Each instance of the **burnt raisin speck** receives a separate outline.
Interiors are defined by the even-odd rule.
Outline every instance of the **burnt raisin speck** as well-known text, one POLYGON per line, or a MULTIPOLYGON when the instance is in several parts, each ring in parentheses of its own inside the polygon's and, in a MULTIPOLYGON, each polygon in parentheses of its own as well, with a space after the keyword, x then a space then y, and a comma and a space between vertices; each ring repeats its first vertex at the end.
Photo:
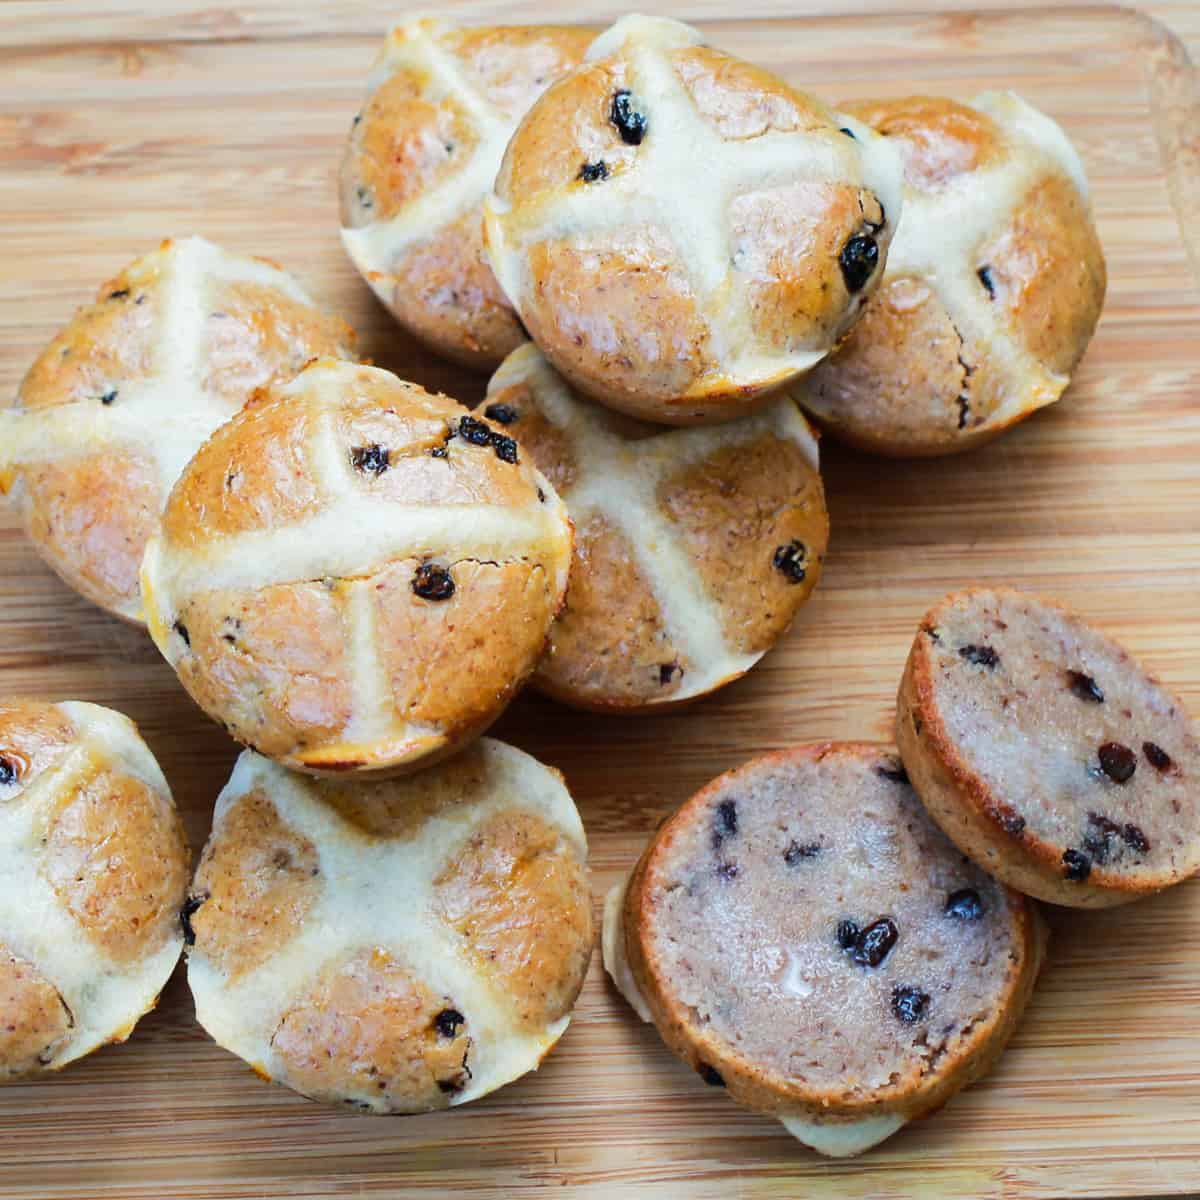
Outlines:
POLYGON ((876 765, 875 772, 878 776, 897 784, 910 787, 910 779, 906 770, 902 764, 893 765, 876 765))
POLYGON ((847 951, 851 950, 856 946, 861 932, 857 923, 849 919, 844 919, 838 923, 836 930, 836 939, 840 948, 847 951))
POLYGON ((773 555, 773 566, 787 578, 790 583, 797 584, 805 581, 806 575, 807 549, 802 541, 793 540, 788 543, 777 547, 773 555))
POLYGON ((841 127, 838 131, 853 140, 857 140, 856 136, 850 128, 846 127, 841 127))
POLYGON ((629 145, 640 145, 647 133, 648 123, 646 115, 637 108, 628 89, 620 89, 614 94, 610 108, 609 119, 619 132, 623 142, 629 145))
POLYGON ((465 416, 460 419, 456 432, 464 441, 477 446, 490 446, 493 435, 489 427, 482 422, 469 416, 465 416))
POLYGON ((898 929, 892 918, 884 917, 877 920, 861 931, 851 952, 851 957, 856 964, 877 969, 882 964, 898 940, 898 929))
POLYGON ((460 1078, 454 1078, 456 1079, 438 1080, 438 1086, 441 1092, 445 1094, 455 1094, 463 1090, 466 1081, 460 1078))
POLYGON ((1065 878, 1071 881, 1080 882, 1087 880, 1091 873, 1092 867, 1092 860, 1087 854, 1075 849, 1069 849, 1063 852, 1062 859, 1065 878))
POLYGON ((191 645, 189 632, 183 622, 176 620, 173 625, 173 630, 181 639, 189 649, 191 645))
POLYGON ((1088 812, 1088 827, 1083 846, 1095 863, 1106 863, 1112 851, 1112 840, 1118 839, 1139 853, 1149 852, 1150 844, 1143 830, 1132 823, 1121 824, 1099 813, 1088 812))
POLYGON ((732 800, 725 800, 719 804, 716 812, 715 825, 716 834, 722 839, 735 836, 738 832, 738 815, 736 801, 732 800))
POLYGON ((485 408, 484 417, 506 426, 519 419, 519 411, 512 406, 502 403, 492 403, 485 408))
POLYGON ((435 602, 446 601, 454 595, 455 585, 450 570, 432 562, 424 562, 419 565, 414 573, 411 590, 420 598, 435 602))
POLYGON ((1103 815, 1095 812, 1088 812, 1088 825, 1083 842, 1083 849, 1094 864, 1104 865, 1111 855, 1112 847, 1110 839, 1121 839, 1121 825, 1103 815))
POLYGON ((700 1076, 707 1085, 715 1087, 722 1087, 726 1086, 723 1078, 717 1070, 708 1064, 702 1062, 698 1064, 697 1069, 700 1076))
POLYGON ((546 495, 543 489, 539 486, 537 489, 537 497, 540 503, 546 503, 546 495))
POLYGON ((10 786, 17 781, 19 774, 19 764, 8 756, 0 755, 0 786, 10 786))
POLYGON ((990 670, 994 669, 999 664, 1000 658, 996 651, 990 646, 970 644, 960 648, 958 652, 960 657, 973 665, 982 666, 990 670))
POLYGON ((447 446, 443 445, 433 448, 430 452, 431 457, 442 459, 448 458, 448 451, 447 446))
POLYGON ((1122 840, 1137 853, 1144 854, 1150 850, 1150 843, 1141 828, 1133 824, 1127 823, 1121 829, 1122 840))
POLYGON ((664 686, 670 683, 676 673, 680 671, 679 663, 675 662, 665 663, 659 665, 659 680, 660 686, 664 686))
POLYGON ((1147 761, 1158 771, 1165 772, 1171 769, 1173 762, 1168 753, 1155 743, 1146 740, 1142 748, 1147 761))
POLYGON ((955 399, 959 409, 957 424, 959 430, 966 428, 969 419, 970 409, 970 403, 969 398, 966 394, 961 394, 955 399))
POLYGON ((122 300, 128 298, 130 294, 130 289, 126 288, 122 288, 114 291, 109 294, 107 298, 109 300, 122 300))
POLYGON ((369 209, 373 208, 373 200, 368 190, 364 187, 358 187, 356 191, 357 198, 360 204, 364 208, 369 209))
POLYGON ((971 888, 964 888, 949 894, 944 909, 945 915, 955 920, 966 921, 977 921, 983 917, 985 910, 982 900, 977 891, 971 888))
POLYGON ((208 897, 204 896, 188 896, 180 911, 180 920, 185 944, 190 947, 196 943, 196 937, 191 919, 208 897))
POLYGON ((787 866, 792 867, 802 861, 813 858, 820 854, 822 848, 819 843, 812 843, 802 844, 792 841, 784 851, 783 858, 787 866))
POLYGON ((1003 808, 996 814, 1002 829, 1011 836, 1018 837, 1023 833, 1026 826, 1026 821, 1024 817, 1018 814, 1012 808, 1003 808))
POLYGON ((491 446, 498 458, 507 463, 514 464, 518 462, 517 444, 514 439, 496 432, 482 422, 469 416, 463 416, 452 436, 456 434, 472 445, 481 446, 491 446))
POLYGON ((389 469, 390 463, 390 453, 387 447, 376 444, 352 448, 350 453, 351 461, 355 469, 362 473, 379 476, 389 469))
POLYGON ((929 994, 914 986, 905 985, 893 987, 891 999, 891 1009, 896 1018, 905 1024, 916 1024, 924 1018, 928 1010, 931 998, 929 994))
POLYGON ((493 446, 497 457, 504 462, 511 464, 517 464, 518 458, 517 443, 513 438, 497 434, 493 436, 493 446))
POLYGON ((990 267, 985 266, 978 269, 977 275, 982 285, 987 292, 990 299, 995 299, 996 293, 994 282, 991 274, 990 267))
POLYGON ((606 179, 608 175, 608 169, 605 161, 601 160, 594 163, 586 162, 580 168, 578 178, 585 183, 592 183, 606 179))
POLYGON ((848 240, 843 247, 839 256, 839 263, 844 282, 849 292, 856 293, 862 290, 878 265, 879 255, 878 247, 874 238, 867 235, 855 235, 848 240))
POLYGON ((1070 669, 1067 673, 1070 689, 1077 698, 1086 702, 1098 704, 1103 704, 1105 699, 1103 691, 1092 677, 1086 673, 1070 669))
POLYGON ((115 402, 118 397, 118 390, 114 388, 106 391, 100 397, 101 404, 105 406, 110 406, 115 402))
POLYGON ((465 1023, 465 1017, 457 1009, 447 1008, 438 1013, 435 1019, 435 1026, 440 1037, 450 1039, 456 1036, 460 1027, 465 1023))
POLYGON ((1122 744, 1114 742, 1106 742, 1099 747, 1098 756, 1101 769, 1107 777, 1116 783, 1123 784, 1129 781, 1136 771, 1137 759, 1132 750, 1122 744))

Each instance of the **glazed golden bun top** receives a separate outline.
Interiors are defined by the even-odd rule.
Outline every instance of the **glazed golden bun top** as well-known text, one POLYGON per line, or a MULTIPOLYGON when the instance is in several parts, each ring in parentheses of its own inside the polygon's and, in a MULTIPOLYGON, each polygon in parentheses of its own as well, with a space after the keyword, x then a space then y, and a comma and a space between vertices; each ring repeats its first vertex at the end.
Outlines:
POLYGON ((574 392, 531 343, 512 353, 492 379, 480 412, 510 432, 556 487, 576 525, 576 544, 567 603, 552 629, 548 648, 533 682, 553 697, 590 710, 635 712, 704 695, 747 672, 785 630, 818 581, 829 536, 815 434, 793 401, 785 395, 757 413, 712 427, 684 429, 658 427, 609 410, 574 392))
POLYGON ((797 385, 801 400, 831 431, 864 448, 892 454, 941 454, 975 446, 1061 396, 1097 325, 1106 288, 1105 262, 1090 211, 1087 182, 1078 156, 1059 125, 1011 92, 987 92, 965 105, 945 98, 918 96, 848 104, 845 109, 876 129, 898 148, 905 164, 905 210, 877 295, 835 354, 797 385))
POLYGON ((525 117, 508 147, 493 194, 485 203, 485 241, 496 275, 534 340, 561 373, 603 403, 651 420, 682 424, 735 417, 764 402, 769 391, 815 365, 851 323, 880 274, 901 207, 899 164, 887 141, 853 118, 844 119, 766 71, 704 45, 697 31, 668 19, 625 17, 592 44, 585 63, 548 89, 525 117))
POLYGON ((289 274, 268 260, 232 254, 199 237, 168 241, 134 262, 100 289, 96 302, 83 308, 44 350, 27 373, 13 408, 0 413, 0 489, 11 490, 40 555, 77 591, 114 614, 137 624, 143 620, 137 577, 142 553, 175 478, 206 437, 239 409, 257 388, 287 379, 318 354, 353 357, 354 333, 342 320, 322 313, 289 274))
POLYGON ((131 721, 114 711, 83 702, 48 703, 16 700, 0 704, 0 990, 6 1019, 0 1025, 0 1079, 58 1069, 105 1043, 125 1039, 142 1013, 153 1007, 180 954, 182 938, 179 916, 188 877, 189 854, 181 823, 162 772, 131 721))
POLYGON ((409 769, 456 748, 494 720, 534 666, 565 590, 571 551, 571 523, 552 487, 512 439, 454 403, 376 368, 323 359, 310 364, 288 385, 269 391, 220 429, 198 452, 170 494, 160 534, 148 546, 141 577, 151 635, 198 703, 240 740, 294 768, 334 772, 409 769))
POLYGON ((379 297, 403 325, 443 355, 474 368, 494 367, 526 337, 487 263, 482 244, 482 202, 494 180, 505 148, 520 119, 546 85, 580 62, 595 33, 586 29, 550 26, 459 27, 426 17, 397 26, 389 34, 369 81, 367 98, 349 133, 341 174, 342 239, 351 259, 379 297))
POLYGON ((192 932, 188 973, 199 1020, 215 1039, 266 1075, 312 1097, 378 1112, 412 1112, 458 1104, 478 1097, 534 1068, 566 1028, 591 955, 592 921, 584 829, 560 775, 513 748, 485 737, 454 758, 411 778, 378 782, 317 780, 287 771, 251 752, 243 753, 220 799, 189 903, 192 932))

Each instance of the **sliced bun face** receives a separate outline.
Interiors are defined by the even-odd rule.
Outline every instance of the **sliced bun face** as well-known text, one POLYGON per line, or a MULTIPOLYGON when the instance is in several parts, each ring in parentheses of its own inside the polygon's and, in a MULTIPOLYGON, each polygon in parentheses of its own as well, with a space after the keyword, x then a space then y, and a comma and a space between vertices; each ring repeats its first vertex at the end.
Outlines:
POLYGON ((989 1069, 1007 1043, 1028 999, 1042 959, 1045 933, 1031 904, 964 858, 926 816, 893 749, 867 743, 822 743, 766 756, 717 778, 660 827, 627 882, 608 899, 604 942, 606 967, 642 1016, 655 1024, 667 1045, 709 1085, 725 1087, 734 1100, 780 1119, 798 1138, 824 1154, 857 1154, 913 1119, 931 1113, 989 1069))
POLYGON ((1087 908, 1111 906, 1146 896, 1188 878, 1200 868, 1200 738, 1181 701, 1144 670, 1122 647, 1072 613, 1027 594, 1008 589, 974 589, 948 596, 924 617, 910 653, 898 701, 897 738, 907 769, 930 814, 966 855, 1012 886, 1052 903, 1087 908))

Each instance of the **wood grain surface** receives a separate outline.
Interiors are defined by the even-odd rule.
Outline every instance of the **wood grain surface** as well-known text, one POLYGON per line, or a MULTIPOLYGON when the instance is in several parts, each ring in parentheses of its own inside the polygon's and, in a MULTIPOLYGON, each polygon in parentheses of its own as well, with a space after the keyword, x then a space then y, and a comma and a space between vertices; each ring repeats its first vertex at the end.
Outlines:
MULTIPOLYGON (((1062 121, 1086 160, 1110 271, 1109 301, 1097 336, 1066 399, 983 452, 936 464, 886 464, 823 447, 834 534, 825 579, 790 635, 748 678, 687 712, 627 720, 576 715, 529 694, 515 703, 497 733, 564 770, 589 828, 596 899, 632 860, 658 820, 714 774, 765 750, 812 737, 887 737, 900 669, 920 613, 945 590, 968 581, 1016 583, 1064 599, 1120 636, 1200 713, 1200 337, 1194 214, 1199 200, 1194 82, 1182 45, 1135 12, 1101 7, 1018 13, 713 21, 712 39, 831 99, 928 90, 965 98, 984 87, 1011 86, 1062 121)), ((538 1074, 454 1113, 391 1120, 332 1112, 259 1080, 197 1027, 181 970, 127 1044, 105 1050, 49 1081, 0 1088, 0 1196, 36 1198, 566 1194, 585 1197, 965 1197, 973 1200, 1186 1194, 1200 1190, 1200 882, 1112 914, 1056 913, 1050 961, 1026 1021, 994 1076, 858 1161, 831 1163, 804 1150, 771 1121, 740 1110, 670 1057, 606 984, 597 953, 573 1026, 538 1074)), ((339 246, 333 181, 339 150, 387 19, 382 5, 264 3, 252 11, 71 3, 0 5, 0 387, 10 395, 37 350, 106 276, 166 235, 199 232, 232 248, 276 257, 362 330, 365 352, 397 372, 474 402, 484 383, 433 361, 401 336, 359 282, 339 246)), ((198 849, 236 750, 187 700, 147 639, 77 600, 40 564, 6 512, 0 518, 0 692, 105 702, 134 716, 164 766, 198 849)), ((506 18, 601 18, 611 7, 520 0, 502 7, 506 18)), ((661 5, 656 10, 715 17, 725 5, 661 5)))

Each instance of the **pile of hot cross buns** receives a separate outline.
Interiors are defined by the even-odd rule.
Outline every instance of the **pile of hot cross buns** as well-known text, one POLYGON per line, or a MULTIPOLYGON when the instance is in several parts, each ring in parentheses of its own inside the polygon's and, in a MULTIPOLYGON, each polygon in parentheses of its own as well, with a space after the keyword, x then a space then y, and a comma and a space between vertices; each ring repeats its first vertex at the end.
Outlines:
MULTIPOLYGON (((388 36, 346 140, 339 184, 345 252, 407 333, 459 365, 493 374, 475 410, 359 360, 354 333, 278 266, 187 236, 129 264, 39 353, 0 424, 0 480, 38 553, 70 586, 120 619, 144 626, 194 702, 245 748, 215 803, 211 835, 194 870, 167 779, 129 719, 88 702, 0 701, 0 1074, 12 1080, 55 1070, 132 1031, 184 954, 200 1025, 263 1076, 313 1098, 372 1112, 414 1113, 472 1101, 534 1069, 566 1030, 596 940, 584 826, 560 773, 483 733, 527 682, 565 706, 630 717, 699 699, 745 674, 782 637, 820 579, 829 533, 815 427, 872 454, 921 457, 972 450, 1062 396, 1097 324, 1107 280, 1080 160, 1058 124, 1010 92, 858 102, 836 110, 674 21, 629 15, 607 30, 403 23, 388 36)), ((1172 885, 1200 868, 1200 744, 1183 706, 1109 638, 1067 611, 1022 592, 966 588, 938 602, 920 623, 898 693, 895 744, 805 743, 753 761, 710 782, 663 823, 604 906, 603 963, 631 1007, 699 1077, 826 1154, 855 1154, 939 1107, 996 1062, 1031 995, 1047 941, 1037 904, 1114 906, 1172 885)))

